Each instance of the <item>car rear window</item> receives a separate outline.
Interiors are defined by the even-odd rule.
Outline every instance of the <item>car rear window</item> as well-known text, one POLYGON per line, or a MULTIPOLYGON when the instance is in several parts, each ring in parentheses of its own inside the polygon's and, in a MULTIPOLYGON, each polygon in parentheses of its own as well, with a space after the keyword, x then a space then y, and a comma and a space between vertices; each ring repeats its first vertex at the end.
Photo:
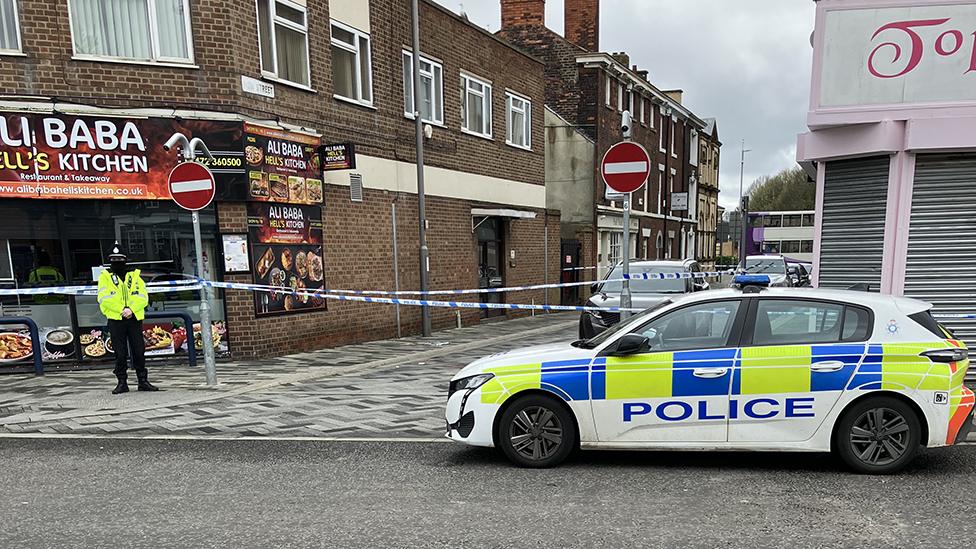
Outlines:
POLYGON ((909 318, 933 334, 940 338, 955 338, 954 334, 949 330, 943 326, 932 316, 930 311, 925 311, 909 315, 909 318))

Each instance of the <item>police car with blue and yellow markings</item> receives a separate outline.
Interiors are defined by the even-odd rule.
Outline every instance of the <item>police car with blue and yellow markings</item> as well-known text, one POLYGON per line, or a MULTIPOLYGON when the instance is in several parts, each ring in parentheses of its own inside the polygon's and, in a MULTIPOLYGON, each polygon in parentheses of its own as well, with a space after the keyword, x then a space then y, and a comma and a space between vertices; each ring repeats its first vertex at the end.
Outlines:
POLYGON ((834 452, 856 472, 892 473, 911 461, 920 447, 948 446, 965 439, 972 425, 974 394, 962 384, 969 364, 968 349, 930 315, 931 304, 910 299, 862 292, 749 286, 687 295, 641 313, 592 339, 523 349, 490 356, 471 363, 451 380, 446 415, 449 439, 477 446, 498 447, 517 465, 546 468, 560 463, 575 449, 663 449, 834 452))

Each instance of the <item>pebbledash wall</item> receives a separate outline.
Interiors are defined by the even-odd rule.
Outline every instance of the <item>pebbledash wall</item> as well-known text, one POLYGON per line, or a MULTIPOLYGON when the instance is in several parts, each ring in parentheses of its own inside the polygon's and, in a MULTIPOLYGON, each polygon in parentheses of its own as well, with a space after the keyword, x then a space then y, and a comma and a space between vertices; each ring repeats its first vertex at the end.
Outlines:
MULTIPOLYGON (((933 303, 938 313, 976 313, 972 290, 976 285, 976 126, 976 3, 971 0, 821 0, 817 5, 812 86, 808 124, 810 132, 799 136, 797 158, 817 179, 817 229, 814 242, 815 276, 820 287, 843 287, 865 282, 884 293, 910 296, 933 303)), ((976 320, 945 320, 945 324, 970 345, 976 344, 976 320)))
MULTIPOLYGON (((319 138, 322 143, 353 143, 357 154, 357 169, 326 173, 323 205, 325 285, 333 289, 394 289, 392 206, 396 206, 400 289, 419 288, 418 220, 413 120, 404 114, 403 52, 411 44, 409 3, 391 0, 271 1, 282 10, 302 8, 306 13, 309 75, 308 85, 297 85, 262 70, 255 1, 188 0, 192 57, 188 63, 83 56, 75 52, 68 0, 23 0, 17 1, 19 42, 11 51, 0 51, 0 112, 79 113, 121 118, 139 116, 236 120, 281 128, 319 138), (335 96, 330 20, 369 38, 372 96, 371 104, 351 102, 335 96), (273 98, 243 91, 243 77, 273 91, 273 98), (351 174, 362 176, 362 201, 351 200, 351 174)), ((479 245, 473 227, 488 215, 502 226, 501 275, 503 285, 524 285, 559 279, 560 212, 546 209, 544 179, 544 81, 541 62, 428 0, 420 1, 422 53, 441 66, 443 121, 431 124, 432 136, 426 140, 428 241, 432 290, 479 287, 479 245), (465 73, 492 85, 490 137, 462 131, 459 77, 465 73), (530 103, 530 147, 517 147, 508 143, 508 93, 530 103)), ((394 306, 329 301, 328 310, 272 317, 255 317, 255 300, 248 292, 228 291, 224 301, 234 357, 267 356, 349 342, 395 336, 394 306)), ((216 205, 219 234, 247 232, 246 203, 223 200, 216 205)), ((401 306, 403 333, 419 332, 419 308, 401 306)), ((559 294, 537 291, 504 296, 518 303, 543 303, 559 294)), ((454 325, 456 310, 432 309, 434 328, 454 325)), ((461 320, 467 324, 481 320, 480 310, 462 309, 461 320)), ((251 283, 251 274, 225 274, 226 281, 251 283)))

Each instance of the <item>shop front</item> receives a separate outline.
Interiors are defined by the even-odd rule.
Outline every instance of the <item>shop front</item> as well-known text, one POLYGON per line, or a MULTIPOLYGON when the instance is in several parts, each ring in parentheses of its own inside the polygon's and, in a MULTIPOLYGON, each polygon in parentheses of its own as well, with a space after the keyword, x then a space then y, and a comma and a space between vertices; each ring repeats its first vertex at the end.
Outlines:
MULTIPOLYGON (((813 251, 817 285, 842 288, 857 283, 870 285, 875 291, 918 298, 934 304, 936 315, 976 314, 971 292, 976 282, 976 118, 976 1, 822 0, 817 5, 811 109, 808 119, 809 132, 798 137, 798 161, 817 177, 817 215, 813 251)), ((971 346, 976 345, 976 319, 947 319, 943 322, 971 346)))
MULTIPOLYGON (((168 191, 168 174, 178 162, 178 153, 162 146, 176 132, 205 141, 215 158, 200 160, 211 167, 217 182, 217 201, 200 212, 204 268, 208 279, 221 281, 227 273, 254 273, 254 282, 282 287, 282 292, 257 294, 253 316, 321 309, 325 303, 286 295, 286 290, 323 288, 322 216, 323 188, 317 153, 318 138, 235 120, 218 120, 0 112, 0 288, 23 292, 0 296, 0 317, 27 316, 37 323, 41 332, 41 352, 47 368, 111 360, 114 349, 94 295, 29 295, 22 290, 57 285, 93 286, 114 242, 119 241, 147 283, 195 278, 197 270, 191 214, 175 205, 168 191), (252 230, 239 234, 220 234, 219 211, 232 208, 234 202, 245 202, 252 230)), ((202 349, 200 326, 185 326, 180 319, 161 318, 144 324, 148 356, 180 355, 192 344, 202 349)), ((151 294, 150 311, 162 314, 184 312, 199 322, 200 291, 179 290, 151 294)), ((216 290, 212 304, 213 338, 220 356, 232 352, 234 318, 227 319, 224 293, 216 290)), ((0 356, 0 368, 25 366, 37 348, 24 356, 0 356)), ((3 337, 24 341, 23 332, 4 330, 3 337)))

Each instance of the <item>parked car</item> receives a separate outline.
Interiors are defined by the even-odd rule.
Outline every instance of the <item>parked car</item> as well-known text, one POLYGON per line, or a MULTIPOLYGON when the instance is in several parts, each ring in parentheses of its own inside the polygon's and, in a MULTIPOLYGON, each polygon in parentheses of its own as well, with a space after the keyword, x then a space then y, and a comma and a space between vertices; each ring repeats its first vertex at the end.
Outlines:
MULTIPOLYGON (((686 278, 652 279, 638 279, 630 280, 631 306, 635 308, 649 309, 676 296, 709 289, 709 284, 704 278, 686 278)), ((603 280, 593 286, 593 294, 586 303, 587 307, 608 308, 619 307, 622 287, 623 270, 621 265, 617 265, 603 280)), ((702 271, 695 260, 682 261, 634 261, 630 263, 630 271, 632 275, 648 273, 681 276, 682 273, 694 273, 702 271)), ((620 312, 590 311, 581 314, 579 326, 579 337, 586 339, 591 338, 619 322, 620 312)))
POLYGON ((789 273, 786 261, 784 257, 780 255, 752 255, 746 257, 745 270, 746 274, 768 275, 770 280, 769 287, 789 287, 793 286, 789 273))
POLYGON ((790 263, 788 266, 788 272, 793 287, 808 287, 811 283, 811 278, 808 270, 804 264, 800 263, 790 263))

